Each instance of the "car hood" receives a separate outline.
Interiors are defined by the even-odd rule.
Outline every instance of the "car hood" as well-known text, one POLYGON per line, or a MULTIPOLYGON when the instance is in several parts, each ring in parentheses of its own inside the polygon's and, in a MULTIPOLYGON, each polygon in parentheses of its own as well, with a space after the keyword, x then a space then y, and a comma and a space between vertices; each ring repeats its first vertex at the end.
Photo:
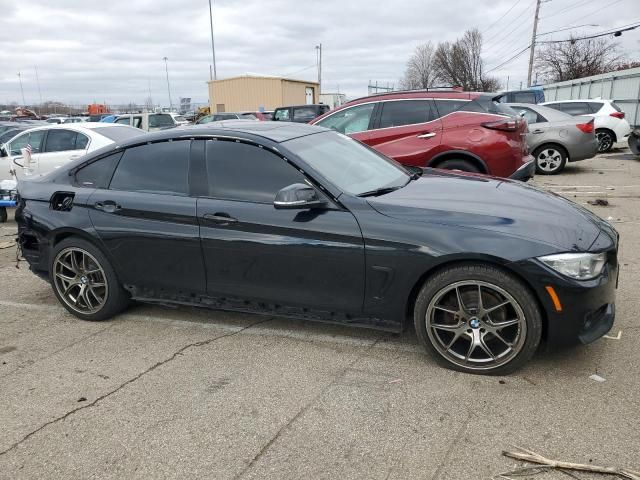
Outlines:
POLYGON ((587 210, 561 197, 520 182, 479 175, 458 174, 425 169, 425 174, 420 178, 411 182, 403 188, 381 196, 367 198, 369 205, 383 215, 407 221, 446 225, 499 232, 503 234, 543 243, 564 251, 586 251, 591 247, 606 223, 587 210))

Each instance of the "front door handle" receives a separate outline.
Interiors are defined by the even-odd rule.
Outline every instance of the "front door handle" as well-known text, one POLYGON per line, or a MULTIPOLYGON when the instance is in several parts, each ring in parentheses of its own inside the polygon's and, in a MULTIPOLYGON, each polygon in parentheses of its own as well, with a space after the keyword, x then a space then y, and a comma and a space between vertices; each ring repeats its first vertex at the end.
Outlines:
POLYGON ((534 134, 539 134, 544 133, 544 130, 540 129, 537 129, 532 131, 530 132, 534 134))
POLYGON ((100 202, 95 202, 94 207, 98 210, 100 210, 106 213, 114 213, 122 208, 122 207, 115 202, 114 201, 106 200, 108 201, 100 202))
POLYGON ((428 132, 417 136, 417 138, 422 138, 420 139, 429 138, 436 136, 436 133, 432 132, 428 132))
POLYGON ((229 214, 221 212, 217 212, 212 214, 208 213, 203 215, 203 218, 217 224, 222 225, 229 225, 227 224, 238 222, 236 218, 230 216, 229 214))

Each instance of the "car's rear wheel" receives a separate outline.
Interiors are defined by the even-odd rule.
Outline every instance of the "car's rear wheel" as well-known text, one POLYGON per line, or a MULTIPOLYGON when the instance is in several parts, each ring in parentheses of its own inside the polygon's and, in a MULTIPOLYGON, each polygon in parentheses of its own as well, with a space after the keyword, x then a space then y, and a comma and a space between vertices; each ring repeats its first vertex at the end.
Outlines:
POLYGON ((77 237, 68 237, 54 247, 50 268, 50 279, 55 295, 63 306, 72 314, 84 320, 96 321, 105 320, 112 317, 124 309, 128 303, 128 295, 119 282, 113 268, 108 260, 100 250, 88 241, 77 237))
POLYGON ((563 148, 553 145, 543 145, 534 150, 534 156, 536 164, 536 173, 544 175, 552 175, 560 173, 565 167, 567 160, 567 155, 563 148))
POLYGON ((500 375, 509 373, 519 368, 531 358, 540 343, 542 328, 542 316, 536 300, 527 287, 516 277, 498 268, 480 264, 464 264, 446 268, 427 280, 416 300, 414 311, 414 321, 418 337, 425 347, 439 363, 448 368, 468 373, 500 375))
POLYGON ((596 129, 596 137, 598 141, 598 153, 604 153, 609 151, 612 149, 614 142, 614 137, 611 131, 601 129, 596 129))
POLYGON ((437 164, 437 168, 451 170, 456 170, 466 172, 477 173, 481 173, 480 169, 470 161, 462 159, 449 159, 451 160, 446 160, 437 164))

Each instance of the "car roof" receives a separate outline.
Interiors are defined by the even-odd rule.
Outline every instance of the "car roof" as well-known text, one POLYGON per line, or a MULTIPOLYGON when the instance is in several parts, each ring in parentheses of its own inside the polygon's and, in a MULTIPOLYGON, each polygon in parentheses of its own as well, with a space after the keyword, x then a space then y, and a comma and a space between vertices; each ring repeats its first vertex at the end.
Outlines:
POLYGON ((611 100, 604 99, 598 98, 594 98, 596 99, 584 99, 562 100, 558 100, 542 102, 541 105, 551 104, 564 103, 575 103, 604 102, 611 102, 611 100))
POLYGON ((184 136, 189 134, 204 135, 224 135, 231 136, 235 134, 257 136, 278 143, 300 137, 317 133, 331 131, 325 128, 301 123, 289 122, 281 122, 267 121, 259 122, 248 120, 224 120, 222 121, 212 122, 205 124, 184 126, 147 135, 146 138, 150 140, 159 139, 166 139, 184 136))

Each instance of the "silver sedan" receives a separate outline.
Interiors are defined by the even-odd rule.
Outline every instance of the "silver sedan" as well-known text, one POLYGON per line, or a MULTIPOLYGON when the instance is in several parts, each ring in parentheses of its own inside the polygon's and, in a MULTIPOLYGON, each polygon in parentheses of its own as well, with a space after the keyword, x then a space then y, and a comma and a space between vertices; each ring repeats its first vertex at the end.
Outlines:
POLYGON ((549 175, 560 173, 567 163, 591 158, 596 155, 598 146, 592 117, 580 116, 573 116, 541 105, 529 104, 511 103, 507 104, 527 120, 529 127, 529 132, 527 136, 527 144, 535 159, 536 165, 536 174, 549 175))

